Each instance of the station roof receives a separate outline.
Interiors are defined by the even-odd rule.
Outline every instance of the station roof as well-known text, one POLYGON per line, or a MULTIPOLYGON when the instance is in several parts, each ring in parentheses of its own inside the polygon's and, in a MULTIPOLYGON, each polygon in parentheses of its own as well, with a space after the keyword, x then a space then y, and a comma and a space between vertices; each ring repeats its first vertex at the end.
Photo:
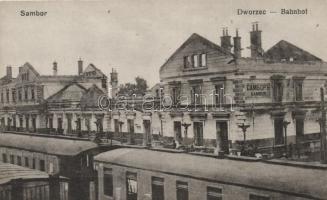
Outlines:
POLYGON ((29 151, 38 152, 56 155, 69 156, 73 156, 87 150, 92 149, 97 147, 96 143, 90 141, 76 140, 72 139, 47 137, 42 136, 26 135, 20 134, 4 133, 0 133, 0 147, 7 147, 27 150, 29 151))
POLYGON ((324 199, 327 195, 326 184, 327 186, 327 171, 322 169, 308 169, 297 167, 270 164, 262 162, 251 162, 223 159, 219 159, 193 155, 182 153, 172 153, 141 149, 124 148, 114 150, 99 154, 95 158, 96 161, 120 166, 124 166, 133 168, 146 170, 173 175, 190 177, 192 178, 217 182, 234 185, 284 193, 289 193, 312 198, 324 199))
POLYGON ((49 178, 49 176, 46 172, 38 171, 40 170, 35 170, 28 168, 23 167, 7 163, 4 163, 0 162, 0 184, 4 184, 14 179, 44 179, 49 178))

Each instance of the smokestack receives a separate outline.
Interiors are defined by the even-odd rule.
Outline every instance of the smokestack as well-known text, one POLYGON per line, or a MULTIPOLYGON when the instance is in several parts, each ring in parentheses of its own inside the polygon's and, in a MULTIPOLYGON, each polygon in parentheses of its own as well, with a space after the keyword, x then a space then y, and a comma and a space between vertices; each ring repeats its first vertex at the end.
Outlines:
POLYGON ((236 31, 236 35, 237 36, 233 37, 234 45, 234 52, 235 58, 241 58, 241 49, 242 51, 241 46, 241 37, 239 37, 238 30, 237 28, 236 31))
POLYGON ((53 63, 53 75, 56 76, 57 76, 57 69, 58 71, 57 67, 57 63, 55 60, 53 63))
POLYGON ((261 38, 261 30, 259 30, 258 23, 259 22, 254 22, 252 25, 252 31, 250 32, 251 50, 251 57, 254 58, 262 57, 263 55, 262 45, 261 38))
POLYGON ((7 78, 10 78, 11 80, 12 76, 12 67, 11 66, 7 66, 6 70, 6 74, 7 78))
POLYGON ((81 75, 83 72, 83 60, 82 62, 81 57, 78 61, 78 75, 81 75))
POLYGON ((227 28, 223 28, 223 36, 221 36, 221 47, 228 52, 231 52, 231 46, 232 48, 231 41, 231 36, 228 35, 228 28, 226 27, 227 28))

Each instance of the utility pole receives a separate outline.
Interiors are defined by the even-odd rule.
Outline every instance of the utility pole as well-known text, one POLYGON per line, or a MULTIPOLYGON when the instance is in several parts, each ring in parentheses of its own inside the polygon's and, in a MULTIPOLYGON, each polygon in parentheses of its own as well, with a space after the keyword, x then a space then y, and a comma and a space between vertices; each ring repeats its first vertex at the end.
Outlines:
POLYGON ((321 162, 322 164, 326 164, 327 163, 326 148, 326 112, 324 102, 325 104, 324 97, 324 89, 322 88, 320 88, 321 98, 321 111, 322 115, 321 122, 321 131, 320 135, 321 143, 320 147, 321 157, 321 162))

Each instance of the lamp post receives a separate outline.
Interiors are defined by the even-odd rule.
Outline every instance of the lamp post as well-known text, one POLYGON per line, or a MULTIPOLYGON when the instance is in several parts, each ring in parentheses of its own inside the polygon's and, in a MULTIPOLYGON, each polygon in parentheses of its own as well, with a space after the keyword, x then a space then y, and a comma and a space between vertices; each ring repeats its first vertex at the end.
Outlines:
POLYGON ((285 139, 285 152, 287 158, 287 151, 288 153, 287 144, 287 126, 291 123, 289 122, 284 120, 283 123, 284 133, 285 137, 284 135, 285 139))

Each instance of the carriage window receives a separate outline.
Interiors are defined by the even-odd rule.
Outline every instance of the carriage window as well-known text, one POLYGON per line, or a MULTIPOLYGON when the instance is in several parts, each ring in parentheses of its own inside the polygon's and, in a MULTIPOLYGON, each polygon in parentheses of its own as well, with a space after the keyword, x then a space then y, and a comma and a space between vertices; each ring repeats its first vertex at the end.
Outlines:
POLYGON ((249 196, 249 200, 270 200, 270 197, 265 195, 254 194, 250 194, 249 196))
POLYGON ((10 155, 10 162, 11 164, 15 164, 14 161, 14 155, 10 155))
POLYGON ((104 193, 107 197, 108 196, 112 197, 113 195, 113 180, 112 169, 104 168, 104 183, 103 181, 104 193))
POLYGON ((45 171, 45 160, 40 160, 40 169, 41 171, 45 171))
POLYGON ((7 154, 3 153, 2 156, 2 161, 5 163, 7 163, 7 154))
POLYGON ((22 161, 21 156, 17 156, 17 165, 22 166, 22 161))
POLYGON ((212 187, 208 186, 207 189, 207 200, 222 200, 222 189, 220 188, 212 187))
POLYGON ((28 157, 25 157, 25 167, 29 167, 29 161, 28 157))
POLYGON ((33 158, 32 163, 32 168, 35 169, 36 169, 36 162, 35 158, 33 158))
POLYGON ((176 190, 177 200, 188 200, 188 184, 187 182, 177 181, 176 184, 176 190))
POLYGON ((126 177, 127 193, 127 200, 137 200, 137 174, 135 173, 127 172, 126 177))
POLYGON ((164 179, 162 178, 156 177, 152 177, 152 200, 164 200, 164 179))

